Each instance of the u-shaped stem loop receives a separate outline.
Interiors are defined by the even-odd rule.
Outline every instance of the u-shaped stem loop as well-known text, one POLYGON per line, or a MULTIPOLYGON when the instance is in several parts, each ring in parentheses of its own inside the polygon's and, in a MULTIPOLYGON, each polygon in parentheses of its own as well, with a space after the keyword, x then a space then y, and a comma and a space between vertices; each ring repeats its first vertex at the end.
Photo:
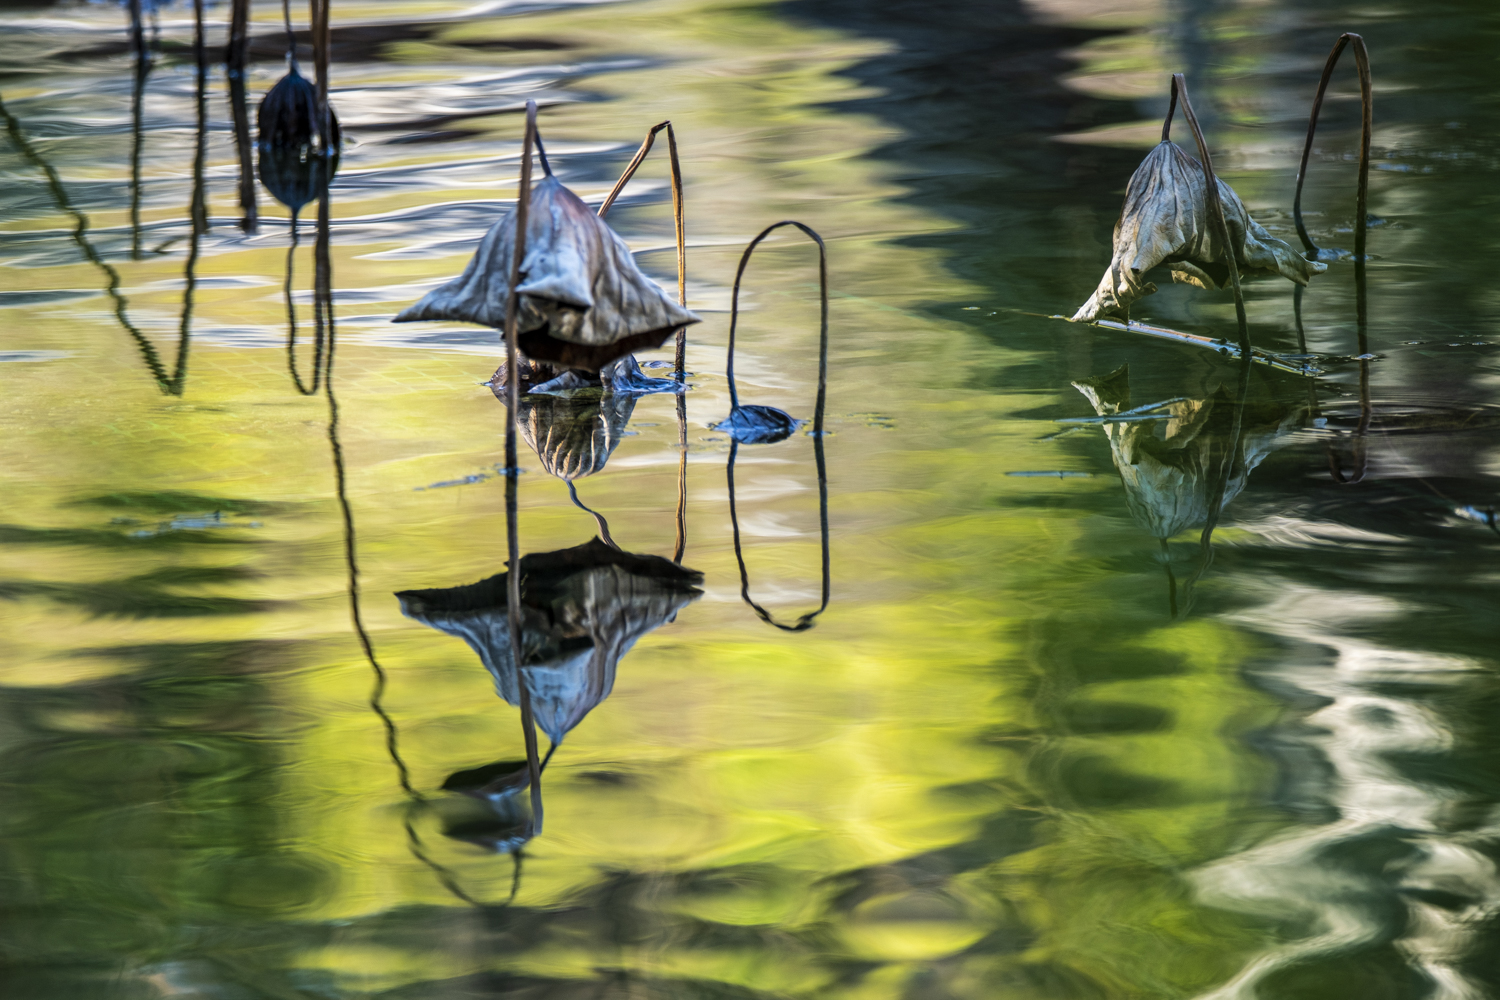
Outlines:
POLYGON ((828 290, 826 245, 818 233, 802 223, 792 220, 783 220, 764 229, 749 244, 741 257, 733 284, 726 373, 730 388, 732 408, 739 407, 733 369, 739 293, 744 274, 754 249, 777 228, 790 225, 799 229, 816 243, 819 251, 820 322, 818 385, 812 432, 819 493, 821 583, 821 601, 818 609, 802 614, 792 626, 776 621, 773 615, 750 597, 748 572, 743 555, 735 499, 734 468, 739 443, 732 440, 726 471, 734 548, 741 579, 741 597, 756 613, 761 620, 783 631, 799 632, 809 629, 829 604, 831 587, 827 476, 824 443, 824 421, 826 398, 828 342, 828 290))

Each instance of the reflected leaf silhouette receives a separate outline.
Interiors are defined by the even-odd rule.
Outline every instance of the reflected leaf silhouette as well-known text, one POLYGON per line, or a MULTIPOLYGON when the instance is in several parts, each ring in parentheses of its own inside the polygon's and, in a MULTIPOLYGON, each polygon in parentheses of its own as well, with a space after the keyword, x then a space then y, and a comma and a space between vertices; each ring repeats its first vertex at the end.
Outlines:
MULTIPOLYGON (((675 617, 679 610, 701 596, 702 574, 657 556, 621 552, 596 539, 572 548, 525 556, 520 561, 522 663, 536 721, 555 746, 612 690, 618 661, 641 637, 675 617)), ((398 592, 403 614, 467 642, 494 678, 497 693, 509 704, 519 705, 518 675, 512 653, 507 596, 507 572, 467 586, 398 592)))
MULTIPOLYGON (((1226 287, 1230 280, 1224 245, 1214 231, 1207 198, 1206 176, 1202 164, 1164 136, 1130 178, 1122 213, 1114 229, 1112 260, 1097 289, 1072 317, 1075 322, 1089 322, 1108 316, 1127 318, 1130 304, 1158 290, 1144 275, 1164 263, 1175 281, 1211 290, 1226 287)), ((1217 187, 1232 250, 1241 274, 1278 274, 1302 286, 1328 266, 1305 258, 1292 246, 1272 236, 1250 216, 1231 186, 1218 179, 1217 187)))
POLYGON ((260 179, 270 193, 293 213, 293 226, 299 209, 319 196, 331 181, 338 167, 339 128, 336 116, 330 107, 330 152, 325 156, 317 149, 317 97, 315 84, 303 77, 293 59, 287 74, 262 98, 257 115, 260 179))
MULTIPOLYGON (((596 372, 613 361, 637 350, 658 347, 680 327, 699 321, 699 317, 677 303, 639 269, 626 243, 578 197, 555 179, 543 155, 544 179, 530 190, 517 310, 518 346, 530 359, 596 372)), ((459 320, 501 329, 505 325, 517 224, 514 209, 491 228, 461 276, 431 292, 395 317, 396 322, 423 320, 459 320)))
MULTIPOLYGON (((1229 387, 1221 385, 1205 398, 1185 398, 1168 401, 1160 410, 1161 419, 1103 424, 1111 446, 1111 456, 1125 486, 1127 504, 1134 520, 1154 538, 1165 540, 1208 522, 1219 473, 1228 460, 1232 467, 1218 503, 1220 510, 1243 491, 1251 473, 1291 430, 1300 424, 1306 404, 1279 404, 1267 395, 1246 402, 1238 449, 1234 447, 1233 411, 1237 402, 1229 387)), ((1109 374, 1072 383, 1089 401, 1099 416, 1111 416, 1131 410, 1128 364, 1109 374)))

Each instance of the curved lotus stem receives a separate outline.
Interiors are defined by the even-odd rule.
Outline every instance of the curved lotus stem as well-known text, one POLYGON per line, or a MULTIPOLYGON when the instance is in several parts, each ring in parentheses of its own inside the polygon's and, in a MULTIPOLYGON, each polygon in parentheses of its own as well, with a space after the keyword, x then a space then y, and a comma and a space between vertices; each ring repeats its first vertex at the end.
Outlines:
POLYGON ((1171 97, 1168 114, 1163 127, 1163 141, 1169 140, 1171 123, 1180 96, 1183 112, 1194 135, 1201 163, 1206 175, 1206 203, 1219 240, 1224 249, 1224 257, 1235 302, 1240 346, 1245 355, 1251 351, 1248 324, 1238 269, 1218 187, 1218 182, 1209 151, 1190 100, 1184 74, 1173 74, 1171 97))
MULTIPOLYGON (((669 119, 651 127, 642 144, 598 210, 598 217, 604 217, 651 150, 657 134, 665 129, 667 134, 677 255, 679 304, 685 307, 687 303, 686 291, 685 226, 682 176, 674 127, 669 119)), ((685 553, 687 492, 686 487, 687 452, 686 406, 684 398, 679 392, 676 402, 679 431, 679 490, 676 517, 676 540, 673 561, 680 564, 685 553)), ((686 380, 686 328, 678 328, 676 335, 673 378, 680 383, 686 380)))
POLYGON ((817 245, 819 254, 820 306, 820 334, 819 377, 813 434, 821 438, 824 401, 826 394, 826 378, 828 335, 828 288, 825 244, 821 237, 808 226, 793 220, 784 220, 767 227, 752 240, 741 257, 733 284, 726 373, 729 384, 732 409, 739 406, 733 368, 738 312, 738 301, 741 282, 753 251, 771 232, 783 226, 793 225, 810 237, 817 245))
MULTIPOLYGON (((1373 126, 1373 87, 1368 52, 1361 34, 1345 32, 1337 39, 1326 61, 1311 110, 1307 134, 1297 176, 1293 210, 1296 228, 1308 256, 1314 259, 1320 251, 1307 232, 1301 212, 1301 197, 1320 111, 1332 73, 1345 47, 1352 46, 1361 90, 1362 129, 1356 204, 1355 246, 1354 255, 1356 286, 1356 318, 1359 355, 1369 354, 1368 334, 1367 281, 1368 180, 1373 126)), ((1360 418, 1352 451, 1354 469, 1346 476, 1338 457, 1330 447, 1328 456, 1330 470, 1336 482, 1349 484, 1361 482, 1367 471, 1366 439, 1373 415, 1369 389, 1369 360, 1363 357, 1360 362, 1360 418)))
POLYGON ((825 244, 821 237, 807 225, 791 220, 784 220, 766 228, 753 239, 742 255, 733 284, 726 373, 730 387, 732 408, 739 407, 733 369, 739 293, 742 279, 754 249, 775 229, 789 225, 796 227, 817 243, 819 254, 820 303, 820 327, 818 385, 812 433, 819 491, 821 567, 821 602, 818 608, 800 616, 792 626, 777 622, 769 612, 750 597, 748 572, 743 556, 737 514, 733 471, 739 442, 731 439, 730 455, 726 469, 734 547, 741 579, 741 597, 756 613, 760 619, 781 630, 797 632, 812 628, 815 619, 828 607, 831 587, 826 466, 823 429, 826 398, 828 341, 828 288, 825 244))
MULTIPOLYGON (((685 227, 682 177, 674 129, 671 120, 666 120, 652 127, 635 155, 598 210, 599 218, 605 216, 652 148, 656 135, 664 129, 667 133, 674 215, 674 224, 677 253, 679 296, 679 304, 685 307, 687 303, 685 277, 685 227)), ((685 380, 685 328, 679 328, 676 335, 675 378, 680 382, 685 380)))
POLYGON ((568 480, 567 484, 572 504, 588 513, 594 518, 603 542, 616 551, 620 551, 620 547, 612 540, 607 521, 602 514, 584 505, 578 497, 575 484, 572 480, 568 480))
MULTIPOLYGON (((511 652, 518 671, 518 701, 520 706, 530 782, 530 792, 535 830, 540 831, 543 818, 537 736, 529 689, 523 670, 517 495, 519 473, 516 440, 516 416, 519 410, 520 378, 514 374, 509 378, 505 441, 506 471, 506 511, 508 570, 508 611, 511 652)), ((528 211, 531 191, 531 156, 537 133, 535 101, 527 101, 516 218, 516 229, 504 328, 508 373, 518 373, 518 352, 517 348, 520 274, 525 255, 528 211)))
POLYGON ((85 258, 106 276, 105 294, 110 298, 116 320, 136 343, 147 369, 162 392, 172 394, 173 379, 169 376, 155 347, 150 340, 128 317, 128 301, 120 290, 121 279, 115 268, 102 257, 88 238, 90 223, 88 216, 72 203, 58 173, 34 148, 0 94, 0 117, 4 122, 8 136, 22 157, 43 173, 48 191, 59 211, 72 216, 75 222, 72 238, 85 258))
POLYGON ((1362 35, 1344 32, 1336 41, 1326 61, 1312 107, 1304 148, 1297 175, 1293 208, 1295 226, 1306 251, 1315 257, 1319 250, 1308 234, 1302 218, 1301 198, 1320 111, 1332 73, 1344 48, 1352 42, 1361 91, 1362 113, 1362 131, 1357 193, 1356 262, 1362 264, 1365 252, 1368 178, 1373 121, 1373 92, 1368 53, 1362 35))

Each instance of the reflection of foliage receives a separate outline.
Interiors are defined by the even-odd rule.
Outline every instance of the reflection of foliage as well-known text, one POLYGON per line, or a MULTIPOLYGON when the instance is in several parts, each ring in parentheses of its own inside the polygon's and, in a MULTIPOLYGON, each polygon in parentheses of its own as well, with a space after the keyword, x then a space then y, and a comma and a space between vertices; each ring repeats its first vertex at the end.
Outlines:
POLYGON ((270 602, 218 596, 206 596, 200 592, 205 587, 244 580, 255 575, 246 570, 234 567, 168 567, 114 581, 77 583, 31 581, 0 581, 0 598, 15 600, 25 597, 40 597, 79 608, 93 615, 127 617, 169 617, 240 614, 266 610, 272 606, 270 602))

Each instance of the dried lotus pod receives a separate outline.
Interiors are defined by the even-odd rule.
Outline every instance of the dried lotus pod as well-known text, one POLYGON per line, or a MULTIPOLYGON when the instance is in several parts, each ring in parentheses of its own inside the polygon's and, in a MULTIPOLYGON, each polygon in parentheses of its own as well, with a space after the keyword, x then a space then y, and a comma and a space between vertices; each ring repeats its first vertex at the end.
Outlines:
MULTIPOLYGON (((1157 287, 1143 278, 1155 266, 1165 263, 1175 280, 1207 289, 1223 288, 1231 279, 1206 201, 1207 187, 1203 165, 1170 140, 1160 142, 1131 176, 1121 217, 1114 228, 1112 261, 1095 292, 1071 319, 1076 322, 1091 322, 1105 316, 1125 317, 1131 303, 1155 292, 1157 287)), ((1273 236, 1251 218, 1237 194, 1220 179, 1217 184, 1231 246, 1241 274, 1279 274, 1300 285, 1326 270, 1327 265, 1306 259, 1295 248, 1273 236)))
POLYGON ((263 98, 257 112, 259 171, 261 181, 276 199, 295 213, 327 187, 338 167, 339 128, 336 116, 330 107, 330 154, 322 156, 317 147, 317 96, 314 84, 301 75, 294 62, 288 72, 263 98))
MULTIPOLYGON (((678 329, 700 318, 674 301, 639 270, 626 243, 579 198, 549 174, 531 190, 519 291, 518 345, 528 358, 595 372, 612 361, 637 350, 658 347, 678 329)), ((394 321, 455 320, 476 323, 499 329, 504 328, 516 224, 514 210, 490 228, 463 274, 397 315, 394 321)))
MULTIPOLYGON (((612 691, 618 660, 644 635, 672 619, 679 610, 701 596, 702 574, 660 557, 620 552, 597 539, 573 548, 525 556, 520 561, 521 654, 536 722, 555 745, 612 691)), ((518 705, 520 695, 512 649, 507 596, 508 574, 503 573, 468 586, 397 593, 404 614, 438 630, 465 639, 494 678, 497 692, 508 703, 518 705)))

